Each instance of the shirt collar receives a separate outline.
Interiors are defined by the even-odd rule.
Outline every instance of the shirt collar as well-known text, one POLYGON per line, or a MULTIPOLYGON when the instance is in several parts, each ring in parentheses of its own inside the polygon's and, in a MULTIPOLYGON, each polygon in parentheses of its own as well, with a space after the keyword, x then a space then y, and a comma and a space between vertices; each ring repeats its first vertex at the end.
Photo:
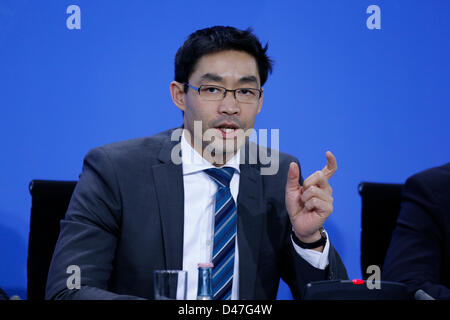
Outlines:
MULTIPOLYGON (((184 130, 183 131, 181 142, 181 151, 183 170, 183 175, 185 175, 202 171, 206 169, 215 168, 212 164, 202 157, 186 140, 184 130)), ((240 173, 239 163, 240 155, 240 148, 235 155, 225 164, 225 166, 234 168, 236 172, 240 173)))

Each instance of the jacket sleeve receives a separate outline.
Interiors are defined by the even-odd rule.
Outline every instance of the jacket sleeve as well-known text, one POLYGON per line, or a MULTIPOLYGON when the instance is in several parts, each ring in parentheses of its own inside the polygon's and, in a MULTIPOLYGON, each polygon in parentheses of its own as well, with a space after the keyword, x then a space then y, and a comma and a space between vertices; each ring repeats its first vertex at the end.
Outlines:
POLYGON ((108 283, 113 271, 114 256, 120 231, 120 223, 122 207, 119 187, 115 174, 114 167, 107 154, 102 148, 97 148, 90 151, 85 158, 81 175, 73 194, 65 217, 61 222, 61 231, 55 249, 49 271, 46 289, 46 299, 136 299, 137 297, 116 294, 108 290, 108 283))
POLYGON ((333 245, 330 243, 328 256, 329 264, 324 270, 313 267, 310 263, 303 259, 295 250, 291 244, 289 249, 287 249, 288 263, 283 264, 282 277, 283 279, 289 286, 294 299, 303 299, 304 289, 307 284, 311 282, 329 280, 347 280, 348 277, 345 266, 342 261, 333 245))
POLYGON ((440 277, 443 272, 441 263, 444 259, 445 250, 443 246, 445 239, 443 228, 445 223, 440 212, 442 208, 438 200, 440 196, 441 188, 433 188, 437 181, 433 178, 428 182, 422 179, 424 175, 416 175, 407 180, 404 187, 402 204, 401 209, 384 264, 382 278, 387 280, 405 283, 412 299, 416 291, 421 289, 436 299, 450 299, 450 289, 440 283, 440 277))

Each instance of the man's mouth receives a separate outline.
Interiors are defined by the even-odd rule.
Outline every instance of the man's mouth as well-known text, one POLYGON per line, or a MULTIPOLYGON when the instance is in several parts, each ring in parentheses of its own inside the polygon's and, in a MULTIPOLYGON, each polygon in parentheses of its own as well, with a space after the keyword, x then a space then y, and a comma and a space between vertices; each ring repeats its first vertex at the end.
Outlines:
POLYGON ((234 138, 238 128, 240 127, 235 124, 231 123, 223 123, 214 128, 219 130, 222 136, 222 138, 227 139, 234 138))
POLYGON ((235 131, 236 130, 235 128, 221 127, 219 128, 218 129, 226 133, 230 133, 235 131))

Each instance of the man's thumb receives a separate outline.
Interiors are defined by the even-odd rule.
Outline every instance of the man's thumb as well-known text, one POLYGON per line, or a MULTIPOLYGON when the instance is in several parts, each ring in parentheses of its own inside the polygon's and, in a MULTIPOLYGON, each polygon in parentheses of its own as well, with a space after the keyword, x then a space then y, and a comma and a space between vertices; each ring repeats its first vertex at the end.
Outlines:
POLYGON ((298 190, 299 186, 300 188, 299 181, 299 168, 296 162, 291 162, 289 168, 288 174, 286 187, 286 191, 293 191, 298 190))

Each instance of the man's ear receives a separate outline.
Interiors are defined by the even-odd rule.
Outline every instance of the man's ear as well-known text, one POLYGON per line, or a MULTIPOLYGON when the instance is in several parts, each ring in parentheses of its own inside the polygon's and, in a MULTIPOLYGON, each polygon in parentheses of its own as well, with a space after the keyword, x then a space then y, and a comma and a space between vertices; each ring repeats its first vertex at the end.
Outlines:
POLYGON ((170 89, 171 97, 176 107, 183 111, 185 111, 185 101, 184 84, 180 83, 176 81, 171 81, 169 89, 170 89))
POLYGON ((261 110, 264 96, 264 90, 265 89, 261 88, 261 96, 258 102, 258 105, 257 114, 259 114, 261 110))

